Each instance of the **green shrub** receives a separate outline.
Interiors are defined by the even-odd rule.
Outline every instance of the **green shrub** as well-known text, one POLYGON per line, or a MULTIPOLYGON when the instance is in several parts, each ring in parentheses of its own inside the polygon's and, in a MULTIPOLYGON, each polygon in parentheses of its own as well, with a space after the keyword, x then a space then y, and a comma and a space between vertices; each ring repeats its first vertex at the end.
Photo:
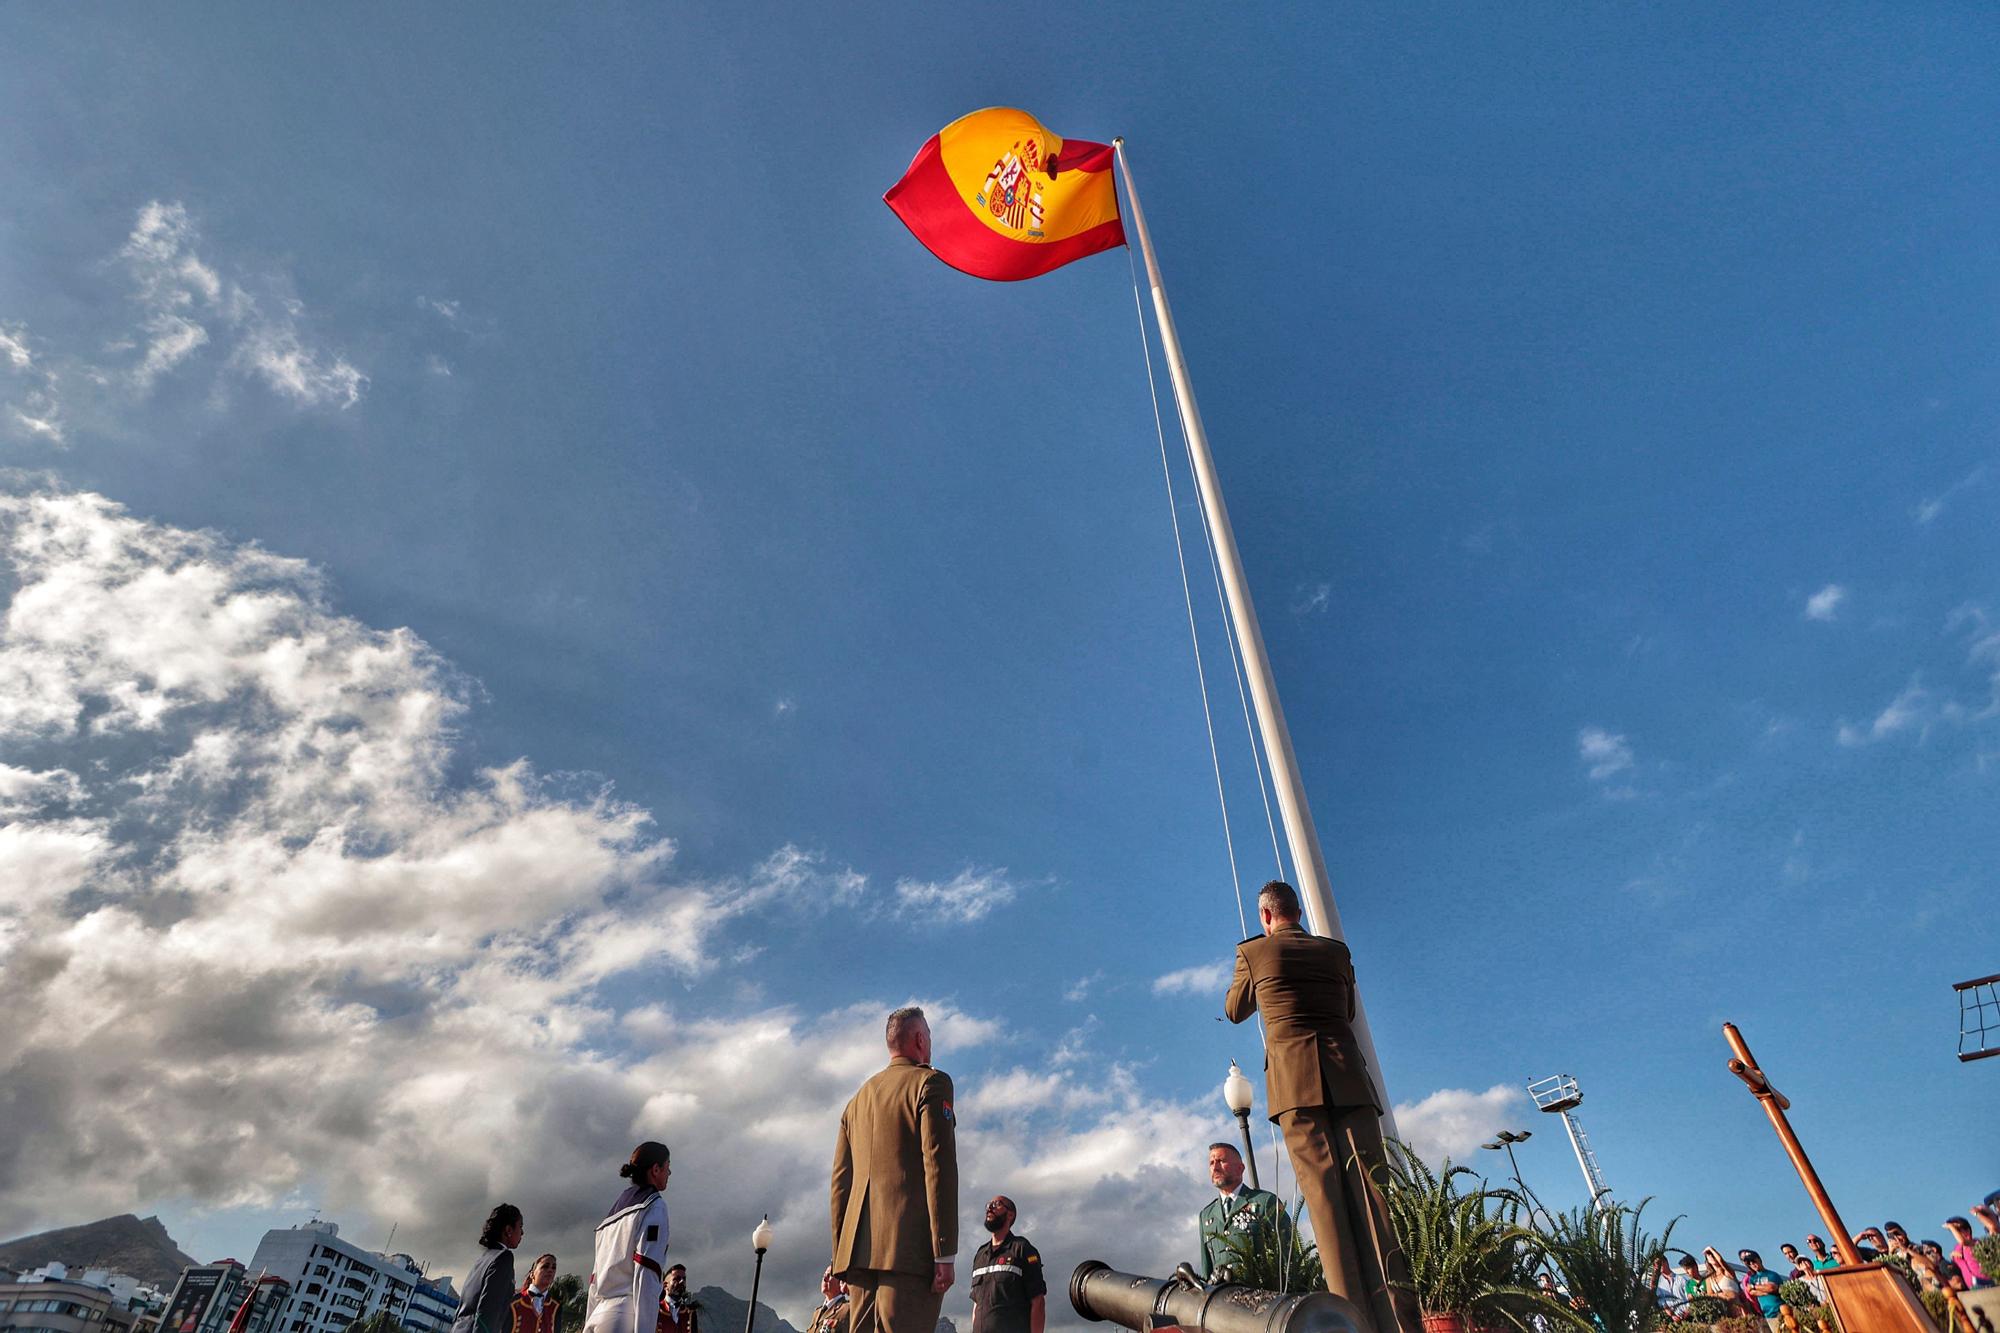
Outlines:
POLYGON ((1886 1251, 1878 1254, 1875 1261, 1885 1265, 1894 1271, 1913 1289, 1918 1289, 1919 1284, 1910 1260, 1904 1255, 1886 1251))
POLYGON ((1989 1279, 2000 1281, 2000 1235, 1988 1235, 1973 1242, 1974 1257, 1989 1279))
POLYGON ((1687 1321, 1699 1324, 1712 1324, 1728 1316, 1731 1308, 1729 1303, 1721 1298, 1704 1294, 1691 1297, 1686 1306, 1687 1321))
POLYGON ((1930 1289, 1918 1292, 1923 1305, 1939 1329, 1948 1329, 1952 1326, 1948 1297, 1940 1290, 1930 1289))
POLYGON ((1782 1303, 1800 1309, 1808 1309, 1818 1306, 1821 1302, 1809 1283, 1799 1279, 1792 1279, 1781 1283, 1778 1295, 1782 1303))

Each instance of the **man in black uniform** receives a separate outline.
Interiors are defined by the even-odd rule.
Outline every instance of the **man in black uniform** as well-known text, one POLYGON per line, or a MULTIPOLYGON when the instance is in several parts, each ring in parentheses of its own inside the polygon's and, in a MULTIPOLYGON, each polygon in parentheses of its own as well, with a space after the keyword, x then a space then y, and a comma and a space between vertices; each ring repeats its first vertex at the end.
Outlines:
POLYGON ((986 1208, 984 1224, 993 1239, 977 1247, 971 1275, 970 1292, 974 1305, 973 1333, 1045 1333, 1046 1282, 1040 1255, 1032 1243, 1010 1231, 1018 1213, 1012 1200, 1003 1195, 995 1197, 986 1208))

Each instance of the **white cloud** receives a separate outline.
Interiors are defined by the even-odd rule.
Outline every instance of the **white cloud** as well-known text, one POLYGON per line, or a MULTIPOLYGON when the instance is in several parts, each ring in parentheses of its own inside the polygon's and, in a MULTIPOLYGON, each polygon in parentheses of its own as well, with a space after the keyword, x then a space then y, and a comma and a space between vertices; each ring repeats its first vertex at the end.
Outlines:
POLYGON ((1062 996, 1066 1002, 1079 1003, 1086 999, 1094 986, 1102 980, 1104 974, 1101 970, 1077 979, 1063 990, 1062 996))
POLYGON ((141 362, 133 371, 134 382, 142 389, 150 387, 163 374, 173 369, 210 340, 205 327, 178 315, 162 312, 153 315, 146 321, 145 329, 149 337, 141 362))
POLYGON ((368 379, 343 358, 329 356, 304 346, 296 329, 288 325, 257 324, 245 332, 236 356, 272 389, 302 405, 334 404, 344 409, 357 403, 368 379))
POLYGON ((28 409, 15 404, 8 404, 9 414, 17 427, 29 435, 57 445, 65 443, 65 432, 53 402, 44 394, 30 394, 28 409))
POLYGON ((1837 739, 1842 746, 1856 747, 1884 740, 1923 726, 1928 713, 1931 697, 1918 680, 1913 679, 1865 728, 1842 722, 1837 729, 1837 739))
POLYGON ((226 364, 263 382, 272 391, 300 405, 350 407, 360 399, 368 378, 342 357, 311 345, 304 332, 305 304, 287 295, 263 302, 198 254, 199 230, 183 203, 155 201, 143 206, 119 255, 134 285, 134 298, 141 307, 144 350, 130 377, 142 392, 182 365, 211 340, 212 326, 232 341, 226 364))
POLYGON ((1440 1089, 1413 1103, 1398 1103, 1394 1109, 1399 1135, 1421 1157, 1434 1164, 1448 1156, 1457 1163, 1467 1163, 1479 1150, 1480 1143, 1490 1140, 1499 1130, 1516 1126, 1528 1107, 1523 1089, 1500 1083, 1480 1092, 1463 1089, 1440 1089))
POLYGON ((1192 966, 1167 973, 1155 978, 1151 985, 1155 995, 1187 994, 1198 995, 1207 994, 1218 998, 1231 977, 1233 960, 1220 960, 1214 962, 1192 966))
POLYGON ((222 304, 224 286, 218 274, 191 251, 196 230, 183 204, 152 201, 140 209, 133 229, 119 253, 137 289, 136 298, 146 313, 141 326, 147 336, 143 357, 132 375, 142 389, 179 365, 209 340, 208 330, 189 315, 222 304))
POLYGON ((8 325, 0 322, 0 358, 16 372, 23 372, 32 368, 34 359, 28 344, 28 338, 25 326, 20 324, 8 325))
POLYGON ((1303 616, 1324 613, 1330 605, 1331 584, 1326 581, 1311 585, 1301 585, 1295 590, 1290 609, 1294 615, 1303 616))
POLYGON ((1017 895, 1016 886, 1008 880, 1003 867, 989 870, 964 869, 948 881, 924 881, 903 878, 895 884, 895 895, 900 905, 910 913, 951 922, 969 922, 983 918, 995 909, 1013 901, 1017 895))
MULTIPOLYGON (((11 400, 0 401, 0 433, 35 444, 66 446, 73 416, 87 422, 115 415, 166 381, 202 365, 256 382, 294 406, 348 408, 361 400, 369 377, 345 357, 318 344, 305 304, 290 294, 290 276, 276 270, 253 273, 211 262, 201 251, 200 227, 184 203, 154 200, 139 208, 128 236, 113 257, 137 312, 136 325, 123 316, 114 332, 99 328, 83 354, 46 351, 20 323, 0 323, 0 377, 25 381, 11 400)), ((208 396, 211 404, 228 401, 219 382, 208 396)))
POLYGON ((6 417, 17 433, 30 439, 61 446, 66 439, 57 392, 58 377, 54 369, 39 362, 31 346, 31 340, 25 324, 0 324, 0 369, 5 369, 13 377, 26 379, 27 385, 20 400, 6 403, 6 417))
MULTIPOLYGON (((1836 738, 1843 747, 1860 747, 1912 734, 1924 742, 1941 729, 1973 729, 2000 719, 2000 635, 1983 605, 1969 601, 1952 609, 1944 619, 1943 632, 1948 640, 1956 639, 1964 646, 1964 668, 1978 675, 1977 694, 1966 687, 1970 682, 1947 679, 1927 685, 1922 675, 1913 675, 1908 684, 1864 725, 1841 720, 1836 727, 1836 738)), ((1976 760, 1982 772, 1993 756, 1982 754, 1976 760)), ((1949 669, 1939 669, 1937 676, 1950 677, 1949 669)))
POLYGON ((1806 619, 1823 622, 1830 622, 1836 619, 1839 609, 1848 597, 1847 589, 1836 583, 1829 583, 1807 599, 1803 614, 1806 619))
POLYGON ((1634 766, 1634 754, 1624 734, 1614 734, 1595 726, 1581 729, 1577 737, 1578 754, 1581 761, 1588 765, 1588 775, 1592 781, 1603 781, 1634 766))
POLYGON ((77 775, 65 769, 37 771, 0 762, 0 816, 12 816, 32 812, 56 803, 73 802, 81 798, 83 789, 77 775))
POLYGON ((1984 464, 1973 467, 1969 472, 1938 495, 1924 499, 1913 510, 1913 517, 1919 526, 1928 526, 1945 512, 1949 505, 1957 496, 1981 483, 1987 471, 1984 464))

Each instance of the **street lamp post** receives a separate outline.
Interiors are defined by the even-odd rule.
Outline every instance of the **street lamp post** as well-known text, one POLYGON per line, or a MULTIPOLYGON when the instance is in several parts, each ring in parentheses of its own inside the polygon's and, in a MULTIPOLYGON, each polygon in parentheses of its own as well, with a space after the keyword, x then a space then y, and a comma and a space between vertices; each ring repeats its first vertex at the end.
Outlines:
POLYGON ((1253 1190, 1261 1188, 1248 1118, 1253 1099, 1253 1087, 1236 1062, 1232 1060, 1223 1088, 1226 1103, 1238 1121, 1244 1147, 1244 1156, 1253 1190))
POLYGON ((1545 1219, 1548 1215, 1540 1209, 1538 1202, 1526 1186, 1520 1174, 1514 1151, 1514 1145, 1525 1142, 1532 1137, 1532 1131, 1518 1131, 1504 1130, 1497 1133, 1495 1141, 1481 1144, 1482 1150, 1505 1151, 1508 1157, 1513 1180, 1521 1195, 1529 1201, 1531 1220, 1540 1212, 1545 1219))
POLYGON ((1513 1179, 1517 1187, 1526 1195, 1527 1191, 1525 1184, 1520 1175, 1513 1145, 1527 1141, 1532 1135, 1532 1131, 1520 1131, 1502 1130, 1496 1136, 1496 1142, 1490 1142, 1480 1145, 1487 1150, 1504 1150, 1508 1156, 1513 1179))
POLYGON ((771 1247, 773 1232, 767 1213, 753 1232, 752 1241, 756 1256, 752 1290, 746 1316, 745 1333, 754 1333, 752 1328, 761 1279, 761 1270, 766 1251, 771 1247))

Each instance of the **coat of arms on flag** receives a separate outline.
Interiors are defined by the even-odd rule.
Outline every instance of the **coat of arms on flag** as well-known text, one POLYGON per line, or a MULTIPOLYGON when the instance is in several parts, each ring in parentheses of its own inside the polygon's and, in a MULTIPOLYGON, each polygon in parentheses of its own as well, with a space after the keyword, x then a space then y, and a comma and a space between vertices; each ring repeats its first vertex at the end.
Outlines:
POLYGON ((1069 262, 1125 243, 1112 171, 1115 151, 1108 145, 1056 136, 1026 111, 990 107, 958 119, 927 141, 902 179, 883 196, 886 203, 934 255, 961 271, 992 280, 1016 280, 1040 275, 1069 262))

